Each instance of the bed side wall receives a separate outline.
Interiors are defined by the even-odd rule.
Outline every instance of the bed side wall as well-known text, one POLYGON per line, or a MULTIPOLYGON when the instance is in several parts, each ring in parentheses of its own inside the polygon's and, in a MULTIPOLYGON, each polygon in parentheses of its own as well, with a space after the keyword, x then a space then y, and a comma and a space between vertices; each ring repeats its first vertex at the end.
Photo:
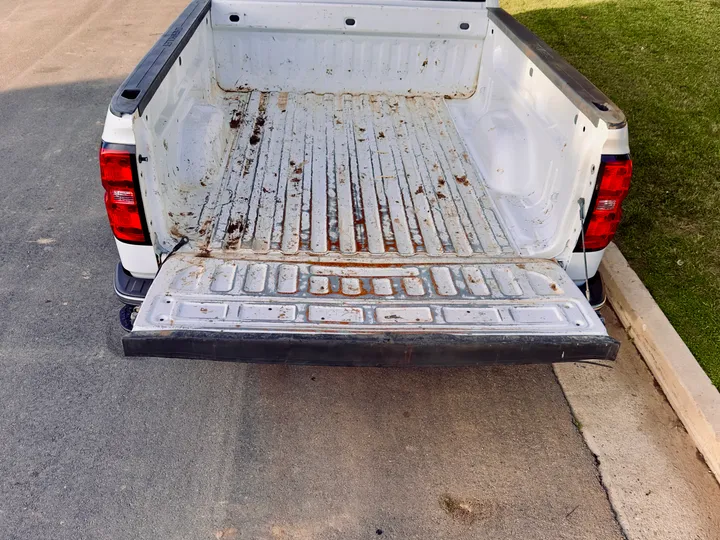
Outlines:
POLYGON ((172 249, 187 230, 198 230, 199 210, 208 194, 208 186, 214 184, 224 168, 226 156, 231 142, 230 111, 223 105, 224 93, 217 87, 210 17, 208 12, 162 81, 142 113, 135 113, 133 125, 138 154, 147 157, 147 161, 137 164, 151 238, 157 252, 162 253, 172 249))
POLYGON ((482 57, 477 92, 468 100, 448 100, 448 105, 459 131, 468 145, 471 154, 480 168, 499 212, 523 254, 543 258, 556 258, 562 263, 568 263, 580 232, 579 198, 590 201, 602 152, 611 130, 606 122, 600 121, 568 96, 569 90, 559 81, 549 77, 502 28, 490 19, 482 57))

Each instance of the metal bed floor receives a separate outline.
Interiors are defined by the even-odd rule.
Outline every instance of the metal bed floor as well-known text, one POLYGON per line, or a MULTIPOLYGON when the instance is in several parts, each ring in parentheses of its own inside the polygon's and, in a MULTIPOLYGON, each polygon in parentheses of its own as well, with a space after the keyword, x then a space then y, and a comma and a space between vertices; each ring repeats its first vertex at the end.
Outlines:
POLYGON ((240 94, 234 123, 239 129, 214 212, 214 225, 208 246, 209 250, 321 254, 332 253, 351 257, 357 254, 380 254, 440 256, 511 256, 518 255, 487 194, 480 174, 466 150, 441 97, 410 97, 379 95, 325 95, 253 91, 240 94))

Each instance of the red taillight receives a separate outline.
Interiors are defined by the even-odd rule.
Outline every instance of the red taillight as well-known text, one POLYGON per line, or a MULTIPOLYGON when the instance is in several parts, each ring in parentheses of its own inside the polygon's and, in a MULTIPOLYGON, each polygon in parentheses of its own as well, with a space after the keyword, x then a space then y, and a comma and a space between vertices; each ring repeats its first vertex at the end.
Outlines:
POLYGON ((133 154, 125 150, 102 147, 99 156, 101 180, 106 191, 105 196, 105 203, 109 220, 113 233, 118 240, 144 244, 147 240, 142 224, 142 219, 139 208, 132 171, 133 154))
POLYGON ((607 161, 602 163, 599 181, 599 187, 594 205, 589 216, 589 222, 585 234, 585 248, 589 250, 599 250, 605 248, 613 238, 616 232, 622 216, 621 205, 629 190, 632 173, 632 163, 630 159, 624 159, 615 161, 607 161))

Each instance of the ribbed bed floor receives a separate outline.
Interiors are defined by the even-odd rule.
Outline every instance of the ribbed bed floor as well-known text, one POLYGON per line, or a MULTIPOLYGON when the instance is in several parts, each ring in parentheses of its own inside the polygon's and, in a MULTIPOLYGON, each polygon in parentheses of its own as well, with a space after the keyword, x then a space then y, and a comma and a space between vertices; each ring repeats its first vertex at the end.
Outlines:
POLYGON ((262 254, 276 249, 288 254, 301 252, 354 254, 364 252, 379 254, 390 252, 403 255, 511 255, 515 252, 497 216, 480 177, 451 120, 442 98, 353 95, 266 93, 256 91, 240 94, 239 108, 233 121, 239 132, 223 184, 210 249, 249 250, 262 254))

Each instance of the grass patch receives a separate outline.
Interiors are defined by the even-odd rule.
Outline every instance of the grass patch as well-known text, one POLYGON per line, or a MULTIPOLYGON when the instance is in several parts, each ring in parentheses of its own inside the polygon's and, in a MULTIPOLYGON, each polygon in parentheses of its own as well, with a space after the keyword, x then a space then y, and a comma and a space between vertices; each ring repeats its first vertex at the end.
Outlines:
POLYGON ((502 5, 576 67, 625 111, 628 120, 634 168, 633 186, 624 206, 625 216, 615 241, 716 386, 720 388, 720 41, 717 36, 720 25, 720 0, 694 0, 683 2, 665 2, 654 0, 619 0, 605 3, 583 0, 505 0, 502 5))

